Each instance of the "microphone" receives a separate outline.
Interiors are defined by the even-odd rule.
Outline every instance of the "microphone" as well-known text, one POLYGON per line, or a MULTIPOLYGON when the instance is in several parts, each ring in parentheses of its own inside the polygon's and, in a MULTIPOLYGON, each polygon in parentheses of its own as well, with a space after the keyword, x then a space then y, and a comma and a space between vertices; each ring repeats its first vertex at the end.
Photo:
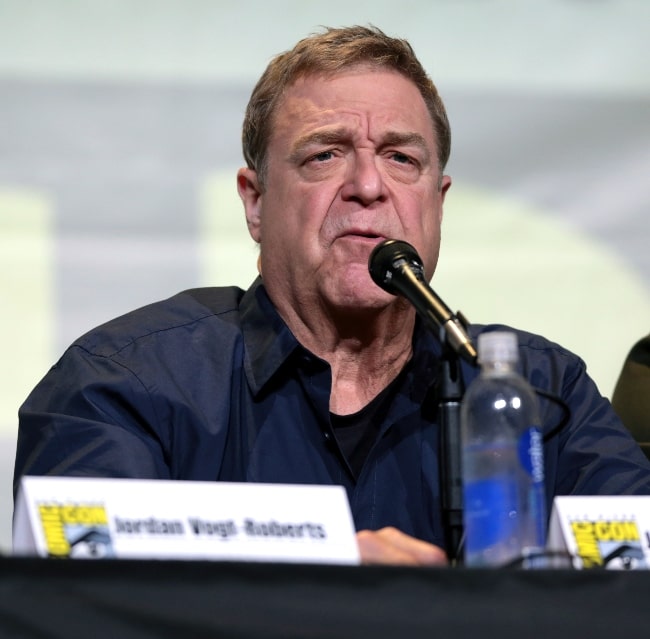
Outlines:
POLYGON ((369 271, 372 279, 382 289, 394 295, 400 294, 408 300, 431 328, 444 331, 447 342, 456 353, 469 363, 475 365, 477 360, 477 352, 463 325, 467 323, 459 319, 434 292, 425 280, 423 263, 415 248, 405 241, 388 239, 378 244, 373 250, 369 258, 369 271))

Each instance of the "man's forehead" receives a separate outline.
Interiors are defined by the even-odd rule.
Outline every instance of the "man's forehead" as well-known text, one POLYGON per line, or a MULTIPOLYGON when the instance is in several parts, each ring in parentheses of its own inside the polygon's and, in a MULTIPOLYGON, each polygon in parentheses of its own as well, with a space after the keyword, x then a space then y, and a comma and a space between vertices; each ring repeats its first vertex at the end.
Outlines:
MULTIPOLYGON (((286 85, 280 100, 284 99, 288 96, 298 96, 304 93, 309 93, 326 89, 338 81, 349 79, 355 83, 369 77, 374 84, 379 75, 394 78, 398 82, 411 87, 413 91, 419 93, 417 85, 411 78, 397 70, 387 66, 366 64, 360 64, 342 68, 336 71, 326 72, 317 71, 301 73, 290 84, 286 85)), ((377 89, 382 87, 382 83, 376 83, 377 89)))
POLYGON ((329 125, 338 128, 368 126, 368 121, 372 120, 396 131, 421 129, 423 133, 433 131, 433 122, 424 100, 414 82, 392 69, 356 67, 351 71, 332 74, 312 74, 301 77, 286 89, 276 106, 272 128, 283 130, 284 135, 288 129, 298 136, 303 134, 302 128, 324 127, 329 125), (377 73, 385 73, 394 78, 396 82, 375 77, 377 73), (358 76, 374 74, 369 83, 358 76), (405 95, 411 89, 412 95, 405 95))

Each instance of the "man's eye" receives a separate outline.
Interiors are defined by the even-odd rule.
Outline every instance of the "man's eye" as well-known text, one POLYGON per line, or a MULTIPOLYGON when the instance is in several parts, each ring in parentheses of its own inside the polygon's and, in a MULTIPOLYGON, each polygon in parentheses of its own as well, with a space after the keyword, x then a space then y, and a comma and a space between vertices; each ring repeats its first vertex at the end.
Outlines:
POLYGON ((398 152, 394 152, 391 156, 394 161, 405 164, 412 163, 412 161, 410 157, 402 153, 398 152))
POLYGON ((323 162, 328 160, 332 158, 333 156, 333 152, 331 151, 323 151, 315 155, 310 158, 311 161, 319 162, 323 162))

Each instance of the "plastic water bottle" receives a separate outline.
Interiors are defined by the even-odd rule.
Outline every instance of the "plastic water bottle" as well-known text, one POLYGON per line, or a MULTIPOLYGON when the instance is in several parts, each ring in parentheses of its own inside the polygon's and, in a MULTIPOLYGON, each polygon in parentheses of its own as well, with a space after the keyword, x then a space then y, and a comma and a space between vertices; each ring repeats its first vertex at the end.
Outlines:
POLYGON ((482 372, 469 386, 461 403, 462 468, 463 481, 465 548, 465 566, 499 566, 542 553, 545 545, 546 521, 543 451, 537 397, 527 381, 515 371, 519 351, 515 333, 501 331, 480 334, 478 340, 478 357, 482 372))

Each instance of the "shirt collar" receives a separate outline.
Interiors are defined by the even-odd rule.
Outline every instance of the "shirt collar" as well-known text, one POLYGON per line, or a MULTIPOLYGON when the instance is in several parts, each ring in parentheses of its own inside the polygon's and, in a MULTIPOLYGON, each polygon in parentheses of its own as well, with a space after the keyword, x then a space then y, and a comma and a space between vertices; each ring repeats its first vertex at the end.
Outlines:
MULTIPOLYGON (((247 378, 253 392, 256 396, 296 350, 304 350, 277 311, 266 292, 262 279, 258 277, 244 295, 240 304, 243 337, 246 351, 244 365, 247 378)), ((441 351, 441 343, 437 336, 425 327, 417 318, 413 340, 413 356, 408 365, 412 372, 409 393, 413 401, 421 402, 429 392, 437 377, 441 351)))
POLYGON ((244 295, 240 304, 242 327, 245 349, 245 371, 250 387, 256 396, 282 365, 300 345, 275 308, 267 294, 261 278, 258 277, 244 295))

